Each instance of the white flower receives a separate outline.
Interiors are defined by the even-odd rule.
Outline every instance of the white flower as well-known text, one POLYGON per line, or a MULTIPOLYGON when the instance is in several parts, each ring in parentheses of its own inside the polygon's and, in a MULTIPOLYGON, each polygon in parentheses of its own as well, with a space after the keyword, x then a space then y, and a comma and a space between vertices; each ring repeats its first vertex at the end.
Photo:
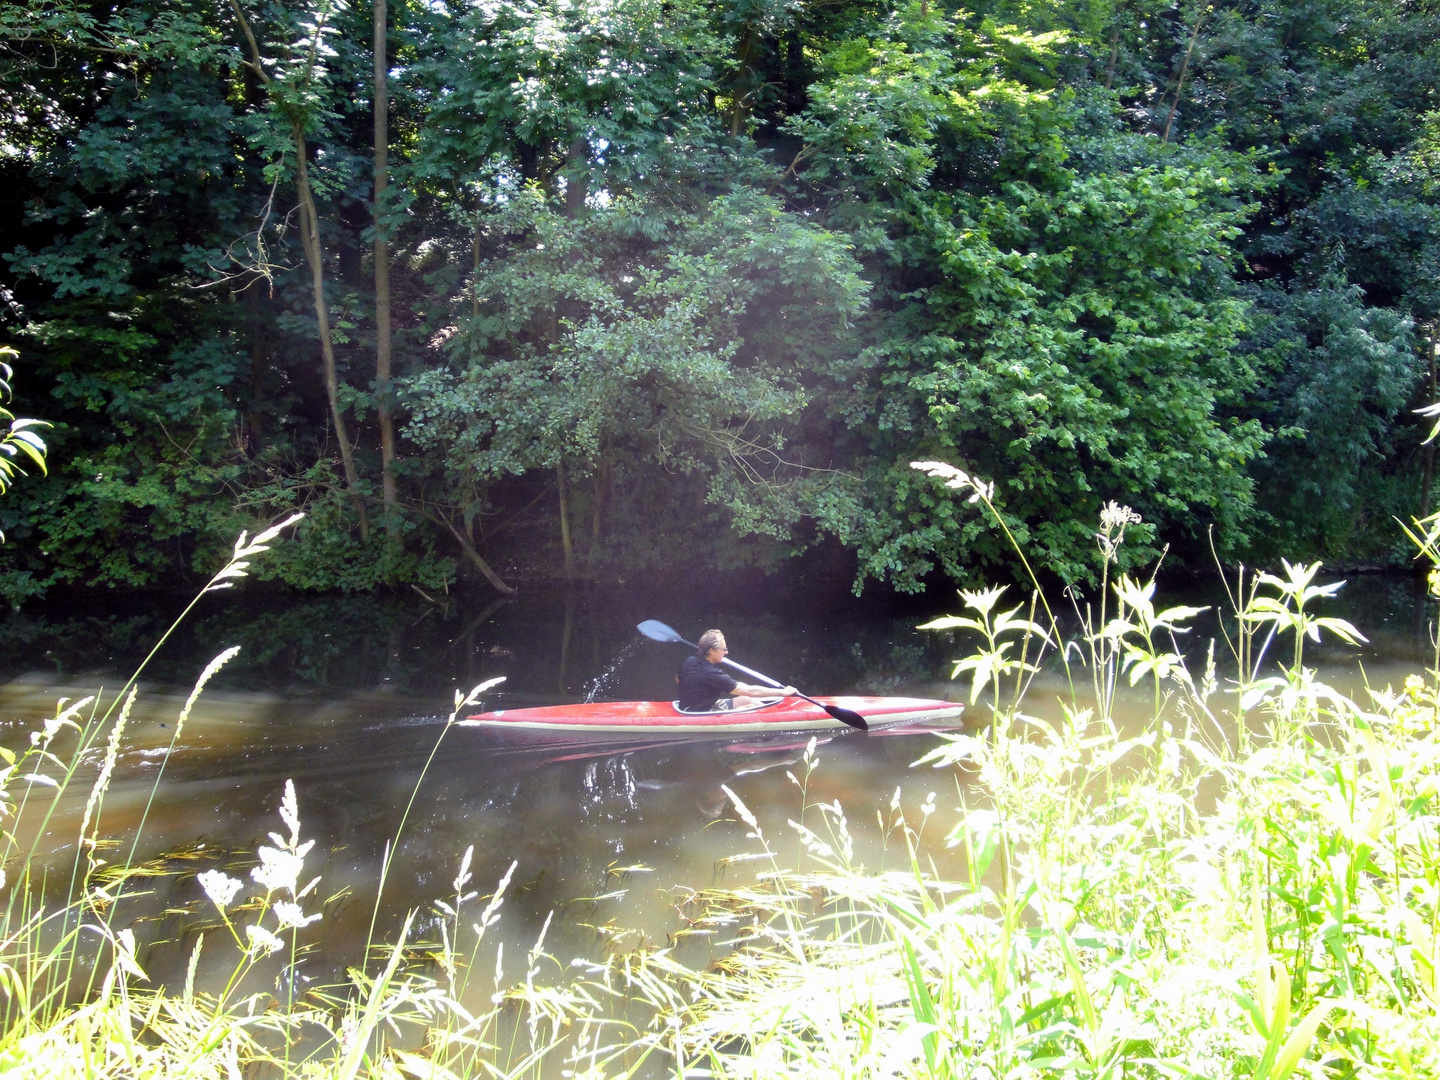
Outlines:
POLYGON ((1129 507, 1121 505, 1112 500, 1102 510, 1100 516, 1101 525, 1104 530, 1109 532, 1142 522, 1141 516, 1129 507))
POLYGON ((728 797, 744 822, 758 832, 759 828, 758 821, 750 810, 728 786, 721 784, 721 789, 728 797))
POLYGON ((314 922, 321 920, 323 914, 317 913, 306 917, 300 905, 284 900, 275 903, 273 909, 282 928, 302 928, 314 922))
POLYGON ((258 926, 252 925, 246 927, 246 932, 251 944, 249 950, 252 955, 268 956, 284 948, 284 942, 270 931, 258 926))
POLYGON ((292 779, 286 779, 285 790, 279 810, 282 821, 290 828, 290 841, 288 846, 292 848, 298 843, 300 826, 297 797, 292 779))
POLYGON ((308 842, 297 853, 264 846, 259 847, 257 853, 261 860, 261 865, 254 867, 251 872, 252 878, 268 891, 287 891, 293 896, 296 890, 298 877, 303 867, 303 853, 311 847, 308 842))
POLYGON ((198 881, 208 897, 219 908, 223 910, 230 904, 243 886, 243 881, 229 876, 219 871, 211 870, 198 874, 198 881))
POLYGON ((935 461, 910 462, 911 468, 924 472, 936 479, 944 479, 946 487, 957 489, 971 488, 973 493, 967 501, 972 504, 983 498, 988 502, 993 500, 995 489, 995 482, 987 482, 947 463, 935 461))

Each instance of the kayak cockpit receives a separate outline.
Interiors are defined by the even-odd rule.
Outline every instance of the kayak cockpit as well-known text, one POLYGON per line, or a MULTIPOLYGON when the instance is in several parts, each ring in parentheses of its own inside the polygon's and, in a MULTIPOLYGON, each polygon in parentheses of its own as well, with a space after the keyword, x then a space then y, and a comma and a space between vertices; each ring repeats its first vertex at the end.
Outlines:
POLYGON ((709 710, 681 710, 678 700, 670 702, 677 713, 682 716, 712 716, 741 715, 755 712, 772 707, 786 699, 780 697, 763 699, 754 705, 741 708, 713 709, 709 710))

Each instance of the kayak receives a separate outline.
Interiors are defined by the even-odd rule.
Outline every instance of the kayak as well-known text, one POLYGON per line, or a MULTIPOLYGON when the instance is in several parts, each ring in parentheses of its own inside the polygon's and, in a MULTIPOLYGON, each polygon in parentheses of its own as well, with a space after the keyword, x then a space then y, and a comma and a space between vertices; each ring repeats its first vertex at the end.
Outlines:
MULTIPOLYGON (((846 730, 846 726, 819 707, 797 697, 769 699, 751 708, 704 712, 682 712, 674 702, 610 702, 499 710, 471 715, 459 723, 493 730, 538 731, 563 731, 571 733, 653 733, 658 734, 759 733, 783 731, 846 730)), ((951 724, 959 720, 964 707, 951 702, 931 699, 855 696, 817 698, 817 702, 859 713, 873 728, 912 724, 951 724)))

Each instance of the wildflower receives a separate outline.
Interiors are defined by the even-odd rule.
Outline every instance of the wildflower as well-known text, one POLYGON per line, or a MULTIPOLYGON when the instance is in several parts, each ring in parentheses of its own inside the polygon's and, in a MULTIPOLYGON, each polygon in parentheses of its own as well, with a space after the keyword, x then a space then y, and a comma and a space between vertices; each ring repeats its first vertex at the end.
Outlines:
POLYGON ((472 875, 468 872, 473 858, 474 845, 469 845, 463 856, 459 872, 453 883, 453 889, 458 894, 462 894, 472 875))
POLYGON ((206 592, 229 588, 235 579, 246 577, 251 559, 267 550, 270 542, 274 540, 282 530, 300 521, 306 515, 296 512, 283 521, 267 529, 252 539, 248 537, 247 531, 242 531, 235 544, 231 560, 216 574, 202 591, 206 592))
POLYGON ((293 781, 287 779, 279 813, 289 832, 288 838, 272 831, 269 836, 276 847, 261 846, 257 851, 262 864, 252 869, 251 877, 269 892, 284 891, 297 900, 315 886, 313 881, 303 890, 298 890, 298 879, 305 857, 314 846, 314 840, 299 843, 300 821, 297 799, 293 781))
MULTIPOLYGON (((478 937, 483 938, 485 931, 499 919, 498 911, 503 902, 503 896, 518 865, 518 861, 513 861, 499 882, 495 891, 483 912, 479 922, 472 925, 478 937)), ((497 967, 496 982, 499 983, 500 976, 499 965, 499 957, 497 957, 497 967)))
POLYGON ((230 904, 243 886, 243 881, 229 876, 220 871, 210 870, 198 874, 198 881, 209 899, 222 911, 230 904))
POLYGON ((957 489, 972 488, 972 494, 967 502, 974 503, 983 499, 988 502, 993 499, 995 488, 994 482, 986 482, 944 462, 932 461, 910 462, 911 467, 938 479, 944 479, 946 487, 957 489))
POLYGON ((303 857, 314 844, 311 840, 294 852, 263 846, 257 850, 262 864, 252 869, 251 877, 268 891, 288 891, 293 897, 297 890, 298 875, 303 868, 303 857))
POLYGON ((247 936, 250 940, 250 946, 249 951, 251 955, 268 956, 284 948, 284 942, 274 934, 259 926, 252 925, 246 927, 247 936))
POLYGON ((282 821, 290 828, 290 835, 288 843, 273 833, 269 834, 277 845, 286 846, 293 848, 298 841, 300 824, 297 799, 293 779, 287 779, 279 811, 282 821))
MULTIPOLYGON (((92 814, 109 785, 117 759, 120 742, 138 693, 138 687, 134 687, 130 692, 123 705, 118 718, 107 741, 105 756, 101 771, 86 803, 79 832, 82 838, 90 822, 92 814)), ((94 847, 94 837, 91 841, 92 852, 94 847)))
POLYGON ((737 795, 726 785, 721 784, 721 789, 727 796, 736 809, 743 821, 758 833, 759 825, 755 816, 737 795))
POLYGON ((1142 521, 1141 516, 1129 507, 1110 501, 1102 509, 1100 515, 1100 531, 1095 534, 1095 538, 1104 556, 1108 559, 1113 558, 1120 545, 1123 543, 1125 530, 1129 525, 1139 525, 1142 521))
POLYGON ((273 908, 282 929, 295 928, 302 928, 314 922, 321 920, 322 915, 318 913, 306 916, 299 904, 282 900, 275 903, 273 908))
POLYGON ((1112 533, 1129 525, 1139 525, 1143 520, 1140 514, 1134 511, 1130 507, 1121 505, 1111 500, 1102 510, 1100 516, 1102 530, 1112 533))
POLYGON ((241 651, 241 646, 234 646, 224 651, 211 660, 200 676, 182 709, 176 724, 172 743, 178 739, 193 708, 208 682, 231 659, 241 651))

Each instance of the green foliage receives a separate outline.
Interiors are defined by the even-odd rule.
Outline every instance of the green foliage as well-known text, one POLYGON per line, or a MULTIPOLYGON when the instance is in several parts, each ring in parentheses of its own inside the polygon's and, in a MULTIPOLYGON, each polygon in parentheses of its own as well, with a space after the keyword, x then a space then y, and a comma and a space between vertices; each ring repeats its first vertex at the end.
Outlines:
POLYGON ((1035 665, 1027 663, 1023 653, 1017 657, 1012 653, 1023 644, 1027 645, 1035 638, 1049 640, 1041 625, 1019 616, 1023 604, 992 616, 992 611, 1006 587, 1000 586, 978 591, 961 590, 960 595, 966 606, 976 612, 976 616, 945 616, 921 625, 917 629, 942 630, 965 629, 982 634, 986 646, 978 652, 956 661, 952 674, 952 680, 967 670, 971 675, 970 704, 975 704, 988 685, 994 684, 992 711, 999 714, 1002 680, 1014 675, 1016 688, 1014 696, 1018 700, 1023 676, 1039 671, 1035 665), (1013 640, 1000 640, 1008 634, 1013 640))
MULTIPOLYGON (((0 494, 7 493, 16 481, 16 477, 26 472, 26 466, 36 468, 43 474, 46 470, 46 443, 33 428, 49 426, 45 421, 18 418, 6 408, 0 405, 0 422, 8 421, 9 425, 4 437, 0 439, 0 494)), ((13 369, 7 361, 17 356, 15 350, 0 346, 0 357, 5 357, 6 361, 0 361, 0 401, 8 401, 12 393, 10 381, 13 377, 13 369)))
MULTIPOLYGON (((828 473, 811 464, 802 429, 820 357, 844 341, 850 320, 863 310, 865 289, 843 240, 784 213, 774 201, 756 193, 723 194, 693 213, 674 213, 638 199, 620 199, 577 220, 557 212, 529 190, 487 219, 486 246, 498 256, 482 264, 474 281, 475 311, 461 314, 445 346, 451 364, 410 378, 402 392, 412 418, 405 433, 418 447, 438 449, 452 488, 538 469, 562 469, 572 482, 592 480, 594 500, 634 499, 651 507, 664 503, 665 473, 704 474, 703 500, 724 508, 736 530, 785 537, 789 526, 826 491, 828 473), (664 229, 664 244, 653 242, 639 226, 648 218, 664 229)), ((696 537, 705 523, 692 503, 696 537)))
POLYGON ((396 545, 378 531, 362 542, 349 527, 349 506, 341 491, 333 460, 320 463, 298 482, 288 477, 286 483, 257 488, 256 496, 264 507, 303 509, 306 519, 293 540, 256 569, 253 576, 302 590, 352 592, 373 590, 398 581, 409 582, 422 589, 440 591, 456 580, 457 562, 448 552, 436 550, 433 534, 419 533, 412 521, 404 523, 405 544, 396 545))
POLYGON ((109 10, 27 0, 0 11, 0 107, 12 120, 0 149, 0 175, 21 213, 0 224, 1 296, 67 462, 37 498, 5 508, 11 529, 56 539, 21 559, 4 552, 12 599, 59 581, 144 585, 210 551, 240 520, 305 499, 338 499, 327 470, 336 453, 309 267, 297 241, 297 145, 316 200, 340 405, 361 479, 324 519, 331 556, 358 542, 358 504, 384 515, 402 552, 366 559, 367 572, 296 570, 295 581, 386 585, 495 559, 540 576, 560 571, 562 534, 586 573, 622 574, 687 546, 722 564, 777 561, 828 536, 854 550, 858 575, 917 590, 936 572, 965 580, 1012 557, 943 492, 908 475, 910 459, 945 459, 1001 481, 994 505, 1061 579, 1091 582, 1098 571, 1087 524, 1112 499, 1139 508, 1148 523, 1121 555, 1135 566, 1168 544, 1186 561, 1214 540, 1221 553, 1394 559, 1373 524, 1417 510, 1428 495, 1414 408, 1423 371, 1413 343, 1439 319, 1435 126, 1440 21, 1424 6, 1333 0, 1288 4, 1031 3, 803 5, 646 0, 390 5, 388 194, 373 206, 370 13, 331 0, 131 2, 109 10), (374 220, 390 243, 394 382, 375 386, 374 220), (379 508, 379 393, 402 427, 396 500, 379 508), (103 543, 158 548, 112 561, 103 543))
POLYGON ((1335 557, 1342 555, 1385 558, 1392 549, 1380 525, 1418 505, 1413 478, 1400 471, 1403 450, 1413 461, 1416 432, 1405 424, 1403 413, 1424 374, 1424 364, 1417 354, 1410 320, 1392 309, 1366 307, 1360 289, 1328 276, 1316 288, 1288 293, 1270 287, 1257 290, 1257 328, 1251 336, 1258 364, 1269 371, 1262 397, 1258 393, 1251 407, 1278 434, 1256 471, 1260 503, 1279 525, 1275 532, 1288 538, 1288 549, 1298 554, 1335 557))
MULTIPOLYGON (((1064 164, 1054 146, 1068 121, 1065 108, 1033 95, 1021 101, 1020 145, 1038 152, 1022 166, 1024 175, 986 190, 962 189, 916 193, 896 226, 896 289, 910 284, 876 325, 878 339, 852 369, 868 399, 849 395, 840 416, 869 430, 867 464, 878 497, 857 543, 863 572, 916 589, 932 564, 959 578, 976 562, 1008 559, 1007 548, 961 522, 958 510, 902 479, 905 463, 918 454, 954 460, 1001 481, 996 501, 1023 541, 1036 544, 1047 566, 1067 580, 1090 580, 1095 572, 1089 525, 1106 500, 1118 498, 1142 508, 1167 538, 1198 537, 1214 522, 1225 544, 1241 542, 1253 503, 1253 483, 1245 471, 1266 437, 1259 423, 1225 417, 1255 387, 1257 374, 1237 348, 1247 311, 1233 284, 1231 247, 1247 214, 1232 162, 1214 154, 1087 175, 1064 164)), ((1152 557, 1156 548, 1139 545, 1132 556, 1139 562, 1152 557)))

